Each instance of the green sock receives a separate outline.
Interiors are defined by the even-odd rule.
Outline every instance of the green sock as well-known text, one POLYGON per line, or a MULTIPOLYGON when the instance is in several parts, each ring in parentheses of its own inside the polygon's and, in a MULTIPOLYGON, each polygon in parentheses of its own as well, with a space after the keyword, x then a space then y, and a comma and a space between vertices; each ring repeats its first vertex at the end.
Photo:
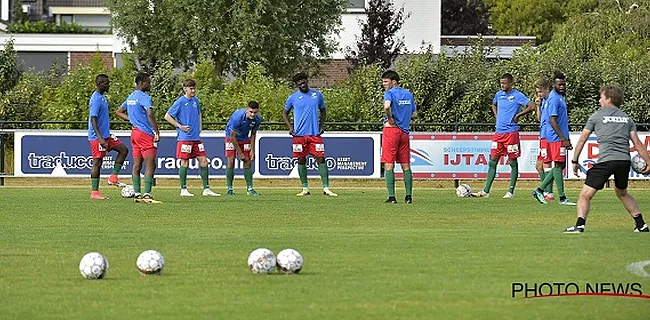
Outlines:
POLYGON ((556 184, 559 196, 561 197, 565 196, 564 186, 562 169, 557 167, 554 167, 552 171, 556 184))
POLYGON ((325 162, 318 164, 318 171, 322 182, 323 188, 328 188, 329 186, 329 172, 327 166, 325 162))
POLYGON ((510 160, 511 174, 510 183, 509 187, 509 191, 510 193, 514 193, 514 192, 518 178, 518 163, 517 159, 512 159, 510 160))
POLYGON ((122 163, 118 163, 116 162, 113 167, 112 174, 117 175, 118 175, 121 169, 122 165, 122 163))
POLYGON ((553 170, 555 169, 552 169, 552 170, 546 173, 546 175, 539 188, 543 190, 546 190, 547 187, 553 183, 554 177, 553 170))
POLYGON ((226 171, 226 177, 227 189, 229 190, 233 190, 234 171, 234 168, 227 168, 226 171))
POLYGON ((209 187, 209 169, 206 165, 206 167, 200 167, 200 175, 203 183, 203 187, 204 189, 208 189, 209 187))
POLYGON ((308 188, 307 168, 306 165, 307 164, 298 164, 298 171, 302 185, 303 188, 308 188))
POLYGON ((100 178, 91 178, 92 190, 93 191, 98 191, 100 182, 100 178))
MULTIPOLYGON (((542 190, 547 193, 553 193, 553 185, 552 183, 547 186, 547 187, 542 190)), ((544 177, 545 177, 550 174, 550 171, 548 172, 545 171, 544 173, 544 177)), ((543 182, 544 179, 540 180, 543 182)))
POLYGON ((134 191, 136 194, 140 194, 141 192, 141 178, 139 174, 137 175, 132 176, 132 180, 134 191))
POLYGON ((395 177, 394 170, 385 170, 384 173, 389 198, 390 197, 395 197, 395 177))
POLYGON ((247 190, 249 190, 253 189, 253 173, 251 168, 245 168, 244 171, 244 175, 247 186, 247 190))
POLYGON ((145 176, 144 183, 145 181, 145 193, 151 194, 153 182, 153 177, 145 176))
POLYGON ((489 160, 488 165, 489 163, 489 167, 486 181, 483 192, 489 193, 493 182, 495 178, 496 174, 497 161, 495 160, 489 160))
POLYGON ((406 191, 406 195, 412 195, 412 189, 413 179, 412 170, 410 169, 404 171, 404 182, 406 191))
POLYGON ((182 190, 187 188, 187 175, 188 167, 181 166, 179 169, 180 186, 182 190))

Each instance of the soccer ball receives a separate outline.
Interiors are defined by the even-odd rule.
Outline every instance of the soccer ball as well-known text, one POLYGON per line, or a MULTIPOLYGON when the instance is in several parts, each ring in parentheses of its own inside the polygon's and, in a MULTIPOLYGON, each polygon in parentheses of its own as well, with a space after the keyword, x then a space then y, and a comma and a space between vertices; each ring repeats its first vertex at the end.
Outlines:
POLYGON ((90 252, 83 256, 79 265, 80 272, 84 278, 89 279, 101 279, 105 277, 108 271, 109 265, 108 260, 101 254, 97 252, 90 252))
POLYGON ((301 271, 303 264, 303 258, 301 254, 297 250, 291 249, 284 249, 278 253, 276 258, 278 270, 282 273, 288 274, 297 273, 301 271))
POLYGON ((160 275, 165 265, 165 260, 161 253, 155 250, 148 250, 141 253, 138 257, 136 261, 136 265, 139 271, 143 275, 156 274, 160 275))
POLYGON ((642 171, 646 169, 646 163, 641 157, 639 154, 635 154, 631 159, 631 166, 634 171, 638 173, 642 173, 642 171))
POLYGON ((129 185, 127 185, 122 188, 121 193, 122 197, 126 198, 130 198, 134 197, 135 193, 133 186, 129 185))
POLYGON ((456 189, 456 193, 458 197, 470 197, 472 192, 471 187, 467 184, 460 184, 456 189))
POLYGON ((276 258, 272 251, 268 249, 264 248, 259 248, 250 253, 248 260, 248 265, 251 272, 256 273, 271 273, 275 270, 276 264, 276 258))

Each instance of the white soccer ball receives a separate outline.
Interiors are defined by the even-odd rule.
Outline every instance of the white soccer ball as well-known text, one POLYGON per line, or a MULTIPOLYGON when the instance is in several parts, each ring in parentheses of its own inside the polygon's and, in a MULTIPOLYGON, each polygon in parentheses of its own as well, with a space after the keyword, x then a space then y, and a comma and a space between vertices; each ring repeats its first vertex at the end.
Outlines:
POLYGON ((268 249, 264 248, 259 248, 250 253, 248 260, 248 265, 251 272, 256 273, 271 273, 275 270, 276 264, 276 258, 272 251, 268 249))
POLYGON ((108 271, 109 265, 108 260, 101 254, 97 252, 90 252, 83 256, 79 265, 80 272, 84 278, 89 279, 101 279, 105 277, 108 271))
POLYGON ((284 249, 278 253, 276 258, 277 264, 276 263, 279 272, 287 274, 299 273, 303 266, 303 258, 301 254, 297 250, 291 249, 284 249))
POLYGON ((130 198, 134 197, 135 193, 134 189, 132 185, 127 185, 122 188, 121 193, 122 197, 126 198, 130 198))
POLYGON ((642 173, 645 169, 647 164, 646 163, 641 157, 639 154, 635 154, 631 159, 631 166, 634 171, 638 173, 642 173))
POLYGON ((155 250, 148 250, 141 253, 138 257, 136 261, 136 266, 140 273, 144 275, 155 274, 161 274, 165 265, 165 260, 161 253, 155 250))
POLYGON ((456 189, 456 193, 458 197, 470 197, 472 192, 471 187, 467 184, 460 184, 456 189))

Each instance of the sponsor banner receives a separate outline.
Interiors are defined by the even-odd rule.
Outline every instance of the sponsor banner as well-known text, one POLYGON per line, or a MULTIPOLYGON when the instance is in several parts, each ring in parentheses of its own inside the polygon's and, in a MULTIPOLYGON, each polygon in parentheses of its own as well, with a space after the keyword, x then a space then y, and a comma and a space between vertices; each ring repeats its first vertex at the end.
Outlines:
MULTIPOLYGON (((477 179, 486 178, 493 134, 489 133, 471 134, 451 134, 447 133, 435 134, 413 133, 411 137, 411 166, 414 178, 455 179, 477 179)), ((518 159, 519 178, 538 179, 538 174, 535 165, 539 148, 539 133, 525 133, 520 133, 521 155, 518 159)), ((498 161, 497 172, 497 178, 510 178, 510 169, 508 157, 503 157, 498 161)), ((401 167, 396 165, 396 171, 401 176, 401 167)))
MULTIPOLYGON (((325 155, 330 177, 355 178, 380 178, 380 133, 324 133, 323 138, 325 150, 325 155)), ((293 159, 292 137, 285 133, 266 133, 258 136, 256 161, 259 169, 255 174, 256 177, 291 178, 298 178, 297 165, 297 159, 293 159)), ((318 177, 318 167, 314 158, 308 155, 307 160, 308 176, 313 177, 318 177)))
MULTIPOLYGON (((568 179, 584 179, 586 176, 586 171, 594 165, 597 161, 599 153, 599 146, 596 135, 592 134, 587 140, 581 153, 577 159, 582 167, 578 177, 573 174, 573 167, 569 160, 573 159, 574 154, 573 150, 569 151, 567 160, 569 163, 570 169, 568 175, 568 179)), ((639 132, 638 134, 640 139, 644 144, 646 148, 650 147, 650 133, 644 132, 639 132)), ((647 179, 648 175, 639 174, 630 169, 629 175, 630 179, 647 179)), ((573 146, 576 146, 580 137, 580 134, 576 133, 571 135, 570 139, 573 146)), ((636 150, 629 141, 631 156, 638 154, 636 150)))
MULTIPOLYGON (((86 177, 90 175, 93 161, 86 131, 47 131, 15 131, 14 176, 57 177, 86 177)), ((161 132, 161 139, 158 146, 156 177, 177 177, 181 161, 176 159, 176 132, 169 132, 161 132)), ((202 138, 207 154, 211 176, 225 176, 227 161, 225 155, 224 132, 218 133, 203 133, 202 138)), ((130 131, 115 131, 111 132, 123 142, 130 151, 119 175, 130 176, 132 169, 132 159, 130 137, 130 131)), ((106 154, 102 165, 101 174, 105 176, 110 175, 117 155, 114 150, 106 154)), ((198 163, 197 159, 191 159, 189 165, 189 177, 199 177, 198 163)), ((243 176, 243 166, 241 161, 235 161, 235 173, 243 176)))

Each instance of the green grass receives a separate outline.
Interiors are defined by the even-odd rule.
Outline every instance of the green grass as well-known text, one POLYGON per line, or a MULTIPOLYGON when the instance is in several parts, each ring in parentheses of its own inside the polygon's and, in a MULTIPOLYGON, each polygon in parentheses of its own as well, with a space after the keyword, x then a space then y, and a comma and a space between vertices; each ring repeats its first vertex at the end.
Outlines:
MULTIPOLYGON (((96 318, 121 319, 165 318, 206 319, 518 319, 586 318, 597 319, 649 319, 650 300, 613 297, 568 297, 525 300, 511 297, 512 282, 575 282, 581 285, 599 282, 640 282, 644 294, 650 294, 650 278, 638 277, 625 270, 628 263, 650 260, 650 234, 631 233, 634 225, 610 189, 596 195, 586 234, 564 235, 559 231, 575 222, 575 208, 552 203, 544 207, 536 203, 523 186, 515 200, 500 199, 503 190, 495 190, 489 199, 458 199, 450 189, 416 189, 414 205, 384 205, 385 191, 380 188, 365 190, 335 188, 339 198, 327 198, 317 194, 301 199, 295 197, 296 188, 260 188, 261 198, 248 197, 241 191, 233 198, 178 198, 176 188, 158 188, 154 192, 163 205, 136 204, 120 197, 117 189, 105 187, 103 192, 113 198, 108 201, 89 201, 87 187, 53 188, 0 187, 0 318, 13 319, 57 318, 64 319, 96 318), (247 270, 246 256, 257 247, 267 247, 276 253, 287 247, 298 249, 306 260, 300 275, 253 275, 247 270), (101 251, 110 262, 110 270, 105 280, 84 280, 77 269, 80 258, 89 251, 101 251), (137 255, 148 248, 162 251, 167 263, 162 276, 140 276, 134 266, 137 255)), ((643 208, 650 209, 650 190, 632 190, 643 208)), ((569 190, 570 199, 576 199, 577 189, 569 190)))

